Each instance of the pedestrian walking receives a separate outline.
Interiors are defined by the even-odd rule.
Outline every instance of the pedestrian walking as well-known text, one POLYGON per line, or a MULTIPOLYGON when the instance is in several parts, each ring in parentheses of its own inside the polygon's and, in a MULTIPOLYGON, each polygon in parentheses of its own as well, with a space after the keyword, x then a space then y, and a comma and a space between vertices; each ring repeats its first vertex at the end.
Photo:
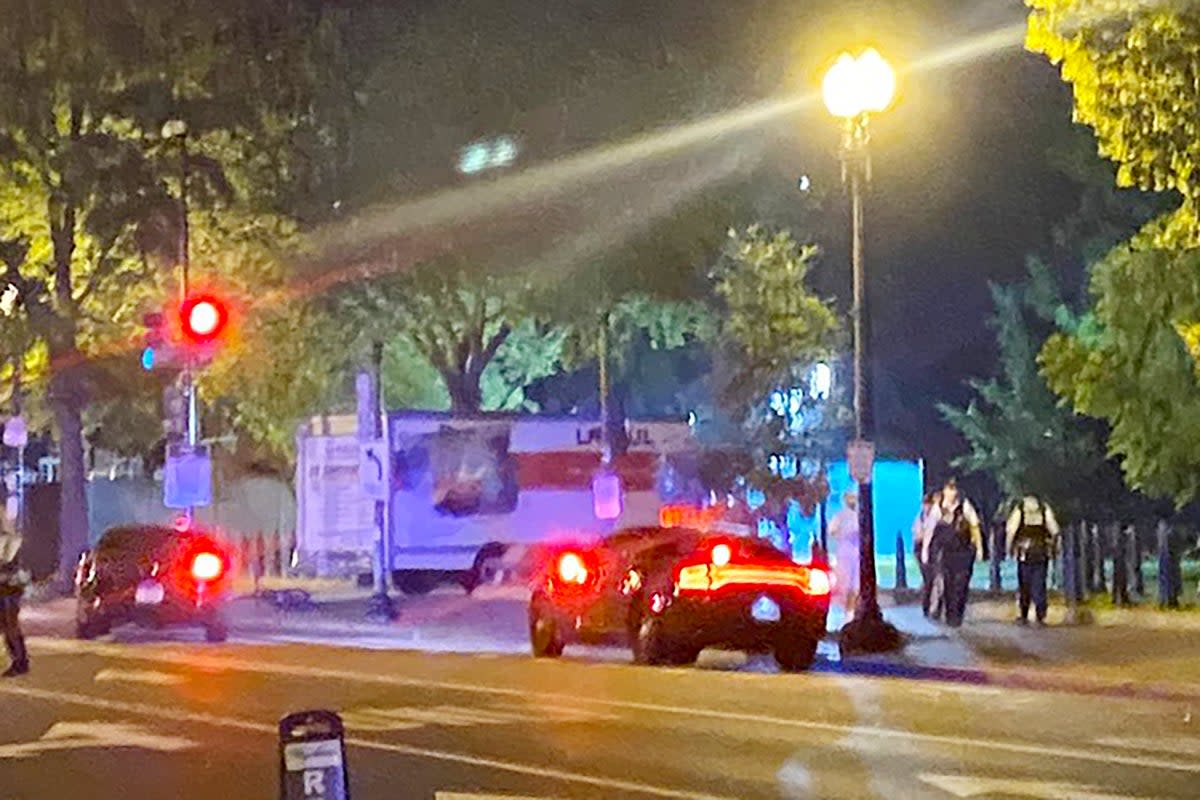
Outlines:
POLYGON ((942 615, 944 594, 941 587, 940 572, 936 564, 932 561, 927 544, 932 537, 937 518, 935 514, 934 493, 927 493, 923 499, 920 511, 914 521, 912 529, 914 554, 918 561, 922 579, 921 599, 923 615, 931 619, 938 619, 942 615))
POLYGON ((28 574, 20 565, 21 537, 14 532, 0 530, 0 626, 11 663, 1 677, 13 677, 29 672, 29 660, 19 622, 20 601, 28 580, 28 574))
POLYGON ((835 572, 835 590, 841 598, 848 620, 854 615, 860 587, 859 581, 860 537, 857 503, 857 494, 853 491, 847 491, 843 496, 843 507, 832 519, 829 526, 829 535, 833 538, 836 557, 835 572))
POLYGON ((1038 625, 1044 625, 1047 611, 1047 588, 1048 566, 1057 553, 1060 539, 1060 529, 1052 508, 1036 495, 1028 494, 1019 501, 1009 515, 1006 526, 1006 551, 1016 560, 1018 568, 1018 615, 1016 622, 1022 625, 1028 624, 1028 614, 1032 603, 1038 625))
POLYGON ((962 624, 968 599, 970 581, 975 560, 984 558, 979 516, 970 501, 959 492, 955 478, 951 477, 934 497, 934 510, 935 522, 932 535, 927 542, 927 558, 934 559, 938 566, 945 595, 945 609, 946 623, 952 627, 958 627, 962 624))

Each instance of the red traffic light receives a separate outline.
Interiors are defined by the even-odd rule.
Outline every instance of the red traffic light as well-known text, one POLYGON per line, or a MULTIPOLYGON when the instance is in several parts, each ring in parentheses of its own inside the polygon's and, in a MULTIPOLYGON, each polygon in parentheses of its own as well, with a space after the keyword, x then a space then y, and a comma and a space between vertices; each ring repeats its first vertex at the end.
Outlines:
POLYGON ((206 295, 190 298, 182 305, 180 317, 182 333, 189 341, 200 344, 212 342, 220 336, 227 324, 229 315, 226 305, 216 297, 206 295))

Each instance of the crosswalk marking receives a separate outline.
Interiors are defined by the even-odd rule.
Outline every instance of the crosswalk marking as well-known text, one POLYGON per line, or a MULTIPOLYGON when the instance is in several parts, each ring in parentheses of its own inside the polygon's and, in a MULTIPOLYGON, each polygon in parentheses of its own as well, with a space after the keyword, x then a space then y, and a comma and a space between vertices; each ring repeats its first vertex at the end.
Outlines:
POLYGON ((347 729, 359 731, 390 731, 413 730, 428 726, 461 727, 492 725, 519 724, 534 719, 542 723, 600 722, 618 720, 618 716, 597 711, 514 704, 498 704, 484 708, 447 705, 395 707, 391 708, 361 707, 343 711, 342 717, 347 729))
POLYGON ((165 686, 182 684, 186 681, 182 675, 150 670, 127 670, 107 668, 99 671, 94 677, 95 682, 123 682, 165 686))

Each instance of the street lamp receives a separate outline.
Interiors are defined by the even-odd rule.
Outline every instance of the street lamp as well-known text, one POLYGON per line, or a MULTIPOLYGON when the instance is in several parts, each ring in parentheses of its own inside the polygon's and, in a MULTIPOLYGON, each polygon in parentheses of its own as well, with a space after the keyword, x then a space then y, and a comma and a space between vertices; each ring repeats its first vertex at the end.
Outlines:
POLYGON ((829 112, 844 123, 839 155, 842 165, 842 177, 851 198, 853 300, 854 386, 855 440, 848 451, 851 473, 859 485, 858 511, 860 538, 860 594, 853 619, 842 628, 841 647, 848 652, 881 652, 897 649, 903 640, 899 632, 883 619, 878 603, 875 561, 872 490, 874 424, 869 371, 869 318, 863 258, 863 192, 871 177, 868 126, 870 115, 886 110, 892 102, 896 87, 895 72, 876 50, 868 49, 856 56, 843 52, 825 75, 822 86, 824 101, 829 112))

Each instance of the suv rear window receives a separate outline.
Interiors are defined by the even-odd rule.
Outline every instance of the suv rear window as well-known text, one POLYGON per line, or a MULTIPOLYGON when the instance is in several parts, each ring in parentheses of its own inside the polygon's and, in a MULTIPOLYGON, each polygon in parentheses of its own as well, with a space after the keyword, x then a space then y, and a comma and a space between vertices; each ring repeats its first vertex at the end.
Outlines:
POLYGON ((103 534, 97 545, 96 552, 98 560, 113 560, 141 555, 159 553, 168 545, 182 539, 185 535, 172 529, 159 526, 129 527, 113 528, 103 534))

